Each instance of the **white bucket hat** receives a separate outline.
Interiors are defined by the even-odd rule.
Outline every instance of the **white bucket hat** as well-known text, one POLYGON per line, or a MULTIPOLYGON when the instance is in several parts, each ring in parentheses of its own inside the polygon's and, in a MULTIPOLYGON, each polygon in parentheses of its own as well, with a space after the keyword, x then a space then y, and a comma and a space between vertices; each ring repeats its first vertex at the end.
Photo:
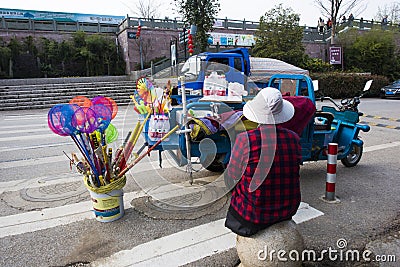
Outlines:
POLYGON ((283 99, 280 91, 272 87, 268 87, 263 89, 250 101, 245 104, 243 108, 243 114, 247 119, 260 124, 278 124, 283 123, 291 119, 294 115, 294 106, 288 101, 283 99))

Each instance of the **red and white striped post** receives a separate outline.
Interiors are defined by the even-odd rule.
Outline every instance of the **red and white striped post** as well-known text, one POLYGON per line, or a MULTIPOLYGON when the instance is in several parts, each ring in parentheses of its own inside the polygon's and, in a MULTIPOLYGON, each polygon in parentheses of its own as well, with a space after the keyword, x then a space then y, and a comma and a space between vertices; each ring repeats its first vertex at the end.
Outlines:
POLYGON ((336 174, 337 158, 338 148, 338 144, 336 143, 330 143, 328 145, 327 164, 327 168, 326 189, 325 196, 324 200, 331 202, 337 202, 338 200, 335 195, 336 174))

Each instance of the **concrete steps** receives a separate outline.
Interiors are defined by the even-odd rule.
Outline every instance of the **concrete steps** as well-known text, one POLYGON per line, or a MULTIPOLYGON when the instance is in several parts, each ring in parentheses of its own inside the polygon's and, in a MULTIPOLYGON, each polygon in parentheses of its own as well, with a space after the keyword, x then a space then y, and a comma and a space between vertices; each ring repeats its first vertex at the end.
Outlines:
POLYGON ((101 95, 113 98, 118 105, 127 105, 130 101, 130 96, 133 92, 135 88, 135 81, 128 80, 128 77, 117 79, 111 76, 108 82, 104 76, 97 81, 95 76, 92 79, 72 78, 60 80, 48 79, 31 79, 27 79, 19 81, 13 80, 2 80, 0 83, 0 111, 11 110, 50 108, 56 104, 66 103, 75 96, 82 95, 91 99, 96 96, 101 95))

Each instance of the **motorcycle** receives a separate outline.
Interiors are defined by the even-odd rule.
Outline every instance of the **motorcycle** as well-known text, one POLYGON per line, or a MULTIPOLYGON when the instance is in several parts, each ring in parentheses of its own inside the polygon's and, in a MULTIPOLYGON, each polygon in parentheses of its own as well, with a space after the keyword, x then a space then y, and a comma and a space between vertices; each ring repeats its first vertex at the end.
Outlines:
POLYGON ((320 100, 322 102, 326 99, 331 101, 340 111, 350 110, 352 111, 359 112, 360 117, 361 115, 362 117, 363 113, 360 113, 358 109, 358 105, 361 103, 360 99, 362 98, 366 91, 368 91, 370 88, 373 80, 368 80, 370 81, 367 81, 363 90, 363 91, 360 96, 356 96, 352 98, 344 98, 340 100, 341 105, 337 104, 332 98, 328 97, 324 97, 316 98, 316 100, 320 100))
MULTIPOLYGON (((363 152, 363 142, 359 135, 359 131, 368 132, 370 129, 369 125, 358 124, 359 118, 363 113, 359 111, 358 107, 361 102, 361 98, 370 87, 372 83, 372 80, 368 80, 361 95, 350 98, 341 99, 340 104, 336 103, 336 101, 329 97, 321 97, 315 99, 320 101, 329 100, 334 106, 322 106, 320 111, 316 111, 316 121, 314 131, 314 146, 325 146, 330 142, 338 143, 339 152, 338 153, 338 157, 344 166, 349 167, 356 166, 360 160, 363 152)), ((320 159, 324 159, 327 157, 316 153, 313 158, 320 159)))

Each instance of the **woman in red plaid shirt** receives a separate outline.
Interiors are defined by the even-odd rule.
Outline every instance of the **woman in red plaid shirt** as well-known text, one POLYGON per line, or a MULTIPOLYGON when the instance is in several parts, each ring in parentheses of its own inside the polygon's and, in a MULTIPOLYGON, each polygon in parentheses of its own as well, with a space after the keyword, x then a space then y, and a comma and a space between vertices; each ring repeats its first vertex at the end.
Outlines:
POLYGON ((291 103, 283 99, 280 91, 274 88, 263 88, 253 100, 245 104, 242 112, 247 119, 259 124, 258 128, 241 133, 237 137, 233 147, 230 161, 225 174, 225 180, 228 187, 233 188, 231 202, 224 225, 240 236, 250 236, 267 227, 278 222, 291 219, 298 209, 301 197, 300 190, 299 172, 301 161, 301 149, 299 137, 296 133, 279 125, 288 121, 294 116, 294 108, 291 103))

